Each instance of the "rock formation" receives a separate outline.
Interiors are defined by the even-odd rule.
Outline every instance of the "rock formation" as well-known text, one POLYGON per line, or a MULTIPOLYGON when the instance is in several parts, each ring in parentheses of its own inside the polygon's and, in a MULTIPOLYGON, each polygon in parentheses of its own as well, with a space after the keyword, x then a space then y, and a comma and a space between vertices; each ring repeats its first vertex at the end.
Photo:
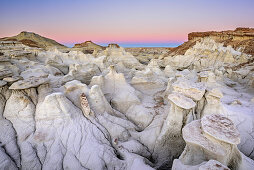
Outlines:
POLYGON ((73 48, 63 47, 57 43, 36 34, 24 32, 17 36, 1 39, 0 45, 0 169, 47 169, 165 169, 181 170, 186 169, 200 170, 215 169, 239 169, 250 170, 254 169, 254 106, 253 102, 254 74, 254 68, 252 50, 253 33, 252 29, 239 28, 234 31, 199 33, 189 34, 189 41, 176 48, 131 48, 125 49, 116 44, 111 44, 104 48, 89 41, 77 45, 73 48))
POLYGON ((213 115, 206 116, 199 120, 194 121, 184 127, 183 132, 183 137, 186 142, 186 146, 184 151, 180 157, 180 161, 185 165, 196 165, 200 164, 205 161, 216 160, 227 166, 231 169, 243 169, 247 168, 248 169, 253 166, 253 162, 251 165, 246 159, 246 157, 242 156, 236 145, 240 143, 240 135, 236 128, 231 120, 221 115, 217 114, 211 114, 213 115))
POLYGON ((99 51, 101 51, 105 49, 105 47, 103 47, 94 43, 91 41, 86 41, 84 42, 79 44, 75 44, 73 48, 72 46, 72 50, 79 50, 83 52, 84 53, 90 53, 88 54, 97 53, 99 51))
POLYGON ((45 48, 55 47, 60 48, 65 48, 65 46, 59 43, 54 40, 44 37, 41 36, 35 33, 31 32, 22 31, 21 33, 15 36, 2 38, 1 37, 0 41, 16 41, 20 42, 25 45, 30 47, 45 48))
POLYGON ((241 51, 247 54, 249 54, 254 55, 254 50, 253 52, 254 46, 254 29, 252 28, 236 28, 235 30, 231 30, 218 32, 214 31, 202 32, 193 32, 188 34, 188 41, 184 43, 178 47, 171 49, 170 54, 171 55, 183 55, 190 48, 196 44, 196 42, 203 38, 208 37, 213 39, 217 42, 222 43, 226 46, 230 45, 231 46, 235 49, 241 49, 241 51))

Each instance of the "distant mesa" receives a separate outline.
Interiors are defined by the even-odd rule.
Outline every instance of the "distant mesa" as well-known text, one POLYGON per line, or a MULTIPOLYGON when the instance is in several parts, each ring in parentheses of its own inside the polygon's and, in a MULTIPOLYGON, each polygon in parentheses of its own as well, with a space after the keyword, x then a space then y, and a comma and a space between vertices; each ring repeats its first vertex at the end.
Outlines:
POLYGON ((108 48, 119 48, 121 47, 117 44, 113 43, 109 44, 108 43, 108 48))
POLYGON ((188 34, 188 40, 191 40, 211 36, 209 37, 214 37, 219 40, 225 41, 231 39, 233 41, 246 40, 253 39, 254 37, 254 28, 243 28, 239 27, 241 28, 236 28, 235 30, 231 30, 218 32, 214 31, 202 32, 193 32, 188 34))
MULTIPOLYGON (((105 48, 107 47, 104 47, 94 43, 95 42, 89 41, 85 41, 85 42, 77 44, 76 43, 72 49, 74 50, 78 50, 83 52, 84 53, 90 53, 90 54, 94 53, 94 51, 98 52, 99 51, 107 49, 105 48)), ((109 44, 108 44, 107 48, 120 48, 121 47, 117 44, 113 43, 109 44)))
POLYGON ((0 38, 0 41, 18 41, 25 45, 29 46, 30 47, 44 48, 45 49, 53 47, 62 48, 66 48, 65 46, 59 43, 54 40, 41 36, 35 33, 31 32, 22 31, 21 33, 15 36, 9 37, 0 38))
POLYGON ((85 41, 85 42, 77 44, 75 44, 73 48, 85 48, 83 47, 88 48, 103 48, 103 47, 99 45, 94 43, 91 41, 85 41))
POLYGON ((104 47, 99 45, 94 43, 95 42, 89 41, 85 41, 85 42, 77 44, 76 43, 72 49, 82 51, 84 53, 88 53, 92 54, 94 51, 98 51, 103 50, 106 48, 104 47))
POLYGON ((226 46, 231 45, 234 49, 238 49, 241 48, 241 51, 247 54, 253 55, 254 57, 254 28, 246 28, 240 27, 233 30, 223 31, 219 32, 215 31, 201 32, 193 32, 188 34, 188 41, 177 47, 172 49, 170 52, 170 55, 184 55, 187 50, 196 44, 196 41, 198 41, 202 38, 207 37, 213 38, 216 42, 223 43, 225 47, 226 46))

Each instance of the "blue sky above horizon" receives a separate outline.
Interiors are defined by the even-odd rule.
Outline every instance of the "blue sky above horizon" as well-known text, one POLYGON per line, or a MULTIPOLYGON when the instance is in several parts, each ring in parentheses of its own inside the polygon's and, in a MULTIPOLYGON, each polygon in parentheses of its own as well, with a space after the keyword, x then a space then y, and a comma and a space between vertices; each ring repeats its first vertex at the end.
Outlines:
POLYGON ((124 46, 128 46, 132 45, 139 46, 141 45, 146 46, 172 45, 176 44, 178 45, 187 40, 188 33, 196 31, 208 31, 213 30, 217 31, 233 29, 237 27, 254 27, 254 9, 254 0, 155 0, 130 0, 126 1, 122 0, 43 0, 0 0, 0 37, 12 36, 24 31, 34 32, 69 46, 73 44, 91 40, 99 44, 117 43, 124 46))

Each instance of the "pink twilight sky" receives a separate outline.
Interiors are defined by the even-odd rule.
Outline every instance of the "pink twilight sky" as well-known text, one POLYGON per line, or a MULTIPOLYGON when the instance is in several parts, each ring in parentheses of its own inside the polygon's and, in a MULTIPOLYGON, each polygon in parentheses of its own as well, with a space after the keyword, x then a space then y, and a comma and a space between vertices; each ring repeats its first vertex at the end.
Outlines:
POLYGON ((125 44, 147 44, 145 43, 155 44, 180 43, 187 40, 187 34, 194 31, 224 30, 233 29, 237 27, 254 27, 254 0, 158 0, 79 0, 0 0, 0 37, 11 36, 15 35, 22 31, 27 31, 34 32, 55 40, 66 45, 91 40, 97 43, 108 43, 113 42, 125 44))

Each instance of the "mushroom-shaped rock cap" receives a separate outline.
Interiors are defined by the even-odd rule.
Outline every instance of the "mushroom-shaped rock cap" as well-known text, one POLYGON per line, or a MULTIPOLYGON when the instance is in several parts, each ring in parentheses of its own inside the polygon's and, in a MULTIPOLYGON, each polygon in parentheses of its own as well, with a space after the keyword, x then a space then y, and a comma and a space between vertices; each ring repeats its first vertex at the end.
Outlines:
POLYGON ((183 137, 186 143, 197 145, 208 151, 217 155, 224 156, 226 156, 227 152, 223 146, 218 143, 215 143, 210 140, 207 138, 205 136, 202 131, 201 124, 201 120, 195 120, 185 126, 182 131, 183 137))
POLYGON ((191 98, 196 101, 200 100, 203 96, 205 93, 206 86, 202 83, 197 83, 187 80, 181 79, 177 81, 172 85, 174 89, 174 91, 175 91, 184 95, 191 98))
POLYGON ((211 114, 213 115, 208 115, 202 118, 201 121, 202 128, 205 133, 221 141, 232 144, 236 144, 236 145, 240 143, 240 135, 234 124, 231 120, 224 116, 219 114, 211 114))
POLYGON ((37 87, 42 84, 46 84, 49 83, 49 79, 48 78, 38 77, 29 77, 29 78, 24 80, 20 80, 12 84, 9 88, 10 89, 26 89, 34 87, 37 87))
POLYGON ((196 104, 193 100, 189 98, 184 96, 184 95, 177 93, 173 93, 169 95, 168 98, 169 100, 179 107, 185 109, 190 109, 195 107, 196 105, 196 104))

